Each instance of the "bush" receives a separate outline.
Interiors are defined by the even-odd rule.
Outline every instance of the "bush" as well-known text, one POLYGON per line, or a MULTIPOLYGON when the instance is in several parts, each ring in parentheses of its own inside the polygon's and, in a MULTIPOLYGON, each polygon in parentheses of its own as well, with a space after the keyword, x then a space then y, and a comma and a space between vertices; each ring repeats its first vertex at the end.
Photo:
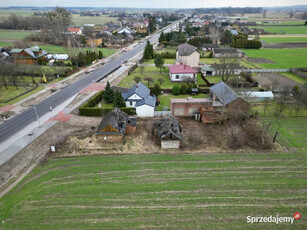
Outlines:
POLYGON ((161 93, 161 89, 160 85, 156 83, 153 89, 152 90, 152 94, 156 96, 157 98, 161 93))
POLYGON ((177 85, 173 87, 172 92, 173 95, 179 95, 180 94, 180 90, 179 85, 178 87, 177 85))
POLYGON ((176 58, 176 53, 174 52, 161 52, 161 55, 163 59, 171 59, 176 58))
POLYGON ((180 93, 182 94, 186 94, 187 92, 187 90, 188 88, 186 84, 183 84, 180 89, 180 93))

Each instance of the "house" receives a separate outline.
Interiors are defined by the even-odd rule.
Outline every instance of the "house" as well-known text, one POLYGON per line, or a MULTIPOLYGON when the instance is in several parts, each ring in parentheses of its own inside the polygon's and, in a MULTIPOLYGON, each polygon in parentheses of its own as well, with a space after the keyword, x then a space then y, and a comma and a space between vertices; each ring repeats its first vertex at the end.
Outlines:
POLYGON ((174 65, 170 65, 169 68, 169 77, 172 82, 180 82, 192 80, 195 84, 197 80, 197 73, 199 72, 191 67, 192 66, 180 64, 176 64, 174 65))
POLYGON ((134 22, 133 27, 137 33, 141 33, 143 34, 148 32, 148 24, 141 22, 136 22, 138 23, 135 23, 134 22))
POLYGON ((131 107, 136 108, 136 113, 138 117, 150 117, 154 116, 154 114, 156 103, 156 97, 150 95, 150 89, 148 88, 140 82, 139 82, 129 89, 127 93, 122 93, 123 98, 126 104, 126 107, 131 107))
POLYGON ((56 61, 64 61, 68 60, 69 56, 68 54, 48 54, 47 57, 49 60, 54 59, 56 61))
POLYGON ((131 117, 129 117, 129 115, 118 108, 115 107, 114 109, 110 111, 104 116, 102 121, 99 126, 96 133, 97 139, 104 142, 113 143, 119 143, 123 142, 124 135, 127 133, 134 133, 136 129, 136 119, 131 117))
POLYGON ((161 121, 158 126, 157 135, 159 139, 161 142, 161 148, 166 149, 174 148, 178 148, 180 147, 180 143, 182 139, 182 134, 181 136, 182 128, 177 119, 176 119, 172 116, 167 116, 169 117, 164 117, 161 121))
POLYGON ((4 60, 6 61, 11 60, 12 57, 11 53, 7 50, 3 48, 0 48, 0 60, 4 60))
POLYGON ((68 27, 67 30, 67 34, 77 35, 81 35, 82 33, 82 32, 81 28, 77 27, 68 27))
POLYGON ((227 110, 236 110, 241 111, 248 112, 250 107, 249 103, 241 97, 230 87, 222 81, 220 81, 220 82, 210 87, 210 97, 213 102, 219 101, 227 110))
POLYGON ((176 53, 176 64, 181 64, 188 65, 192 67, 196 67, 197 68, 199 64, 200 53, 198 52, 196 47, 193 46, 186 43, 185 44, 179 45, 177 50, 176 53))
POLYGON ((229 47, 225 47, 221 48, 215 49, 213 51, 213 57, 216 58, 230 57, 231 58, 243 58, 245 54, 243 51, 235 48, 229 47))
POLYGON ((230 75, 240 75, 242 71, 242 67, 237 63, 229 63, 227 66, 227 68, 225 68, 225 64, 213 64, 209 66, 210 65, 203 65, 201 71, 202 72, 204 76, 216 76, 223 75, 227 73, 230 75))
POLYGON ((103 41, 102 42, 102 38, 92 39, 94 38, 88 38, 86 41, 86 45, 92 47, 97 47, 101 45, 103 41))
POLYGON ((239 34, 236 29, 233 29, 229 31, 232 33, 230 34, 234 35, 238 35, 239 34))
POLYGON ((124 39, 122 39, 124 43, 127 43, 135 41, 134 40, 134 36, 131 34, 127 34, 122 38, 124 39))
POLYGON ((219 45, 217 44, 205 43, 207 44, 203 44, 202 49, 203 50, 207 52, 213 51, 215 49, 219 48, 219 45))
POLYGON ((33 47, 24 49, 13 49, 9 52, 12 54, 14 61, 14 62, 24 64, 36 64, 39 58, 43 58, 44 59, 49 54, 44 50, 36 46, 33 47))
POLYGON ((133 32, 130 28, 126 27, 122 29, 117 32, 119 34, 135 34, 134 31, 133 32))

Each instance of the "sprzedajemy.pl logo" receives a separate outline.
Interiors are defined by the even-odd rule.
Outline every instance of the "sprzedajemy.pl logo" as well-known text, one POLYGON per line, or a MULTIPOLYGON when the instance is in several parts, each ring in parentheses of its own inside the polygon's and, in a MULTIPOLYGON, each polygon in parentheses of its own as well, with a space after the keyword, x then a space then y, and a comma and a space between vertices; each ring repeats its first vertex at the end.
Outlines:
POLYGON ((271 216, 247 216, 247 223, 252 223, 250 224, 259 223, 277 223, 275 224, 284 223, 289 223, 293 224, 294 220, 298 220, 301 218, 301 214, 297 212, 297 213, 294 214, 293 217, 289 217, 275 216, 269 215, 271 216))

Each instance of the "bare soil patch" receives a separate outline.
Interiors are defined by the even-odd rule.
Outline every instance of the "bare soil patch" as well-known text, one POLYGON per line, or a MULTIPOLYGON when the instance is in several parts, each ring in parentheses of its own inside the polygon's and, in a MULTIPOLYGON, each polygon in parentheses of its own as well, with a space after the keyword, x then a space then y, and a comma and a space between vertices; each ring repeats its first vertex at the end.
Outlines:
POLYGON ((37 95, 36 97, 30 98, 30 99, 26 101, 21 104, 22 107, 28 107, 36 104, 48 97, 53 93, 52 89, 50 89, 46 91, 37 95))
POLYGON ((283 49, 290 48, 288 49, 293 48, 307 48, 307 43, 305 42, 299 42, 295 43, 265 43, 263 44, 263 48, 274 49, 283 49))
POLYGON ((277 63, 269 59, 265 58, 254 58, 248 57, 246 58, 249 62, 250 61, 257 64, 270 63, 277 63))
POLYGON ((258 83, 261 87, 267 90, 282 90, 286 88, 291 88, 296 85, 299 85, 296 82, 278 73, 261 73, 254 77, 254 78, 258 83))

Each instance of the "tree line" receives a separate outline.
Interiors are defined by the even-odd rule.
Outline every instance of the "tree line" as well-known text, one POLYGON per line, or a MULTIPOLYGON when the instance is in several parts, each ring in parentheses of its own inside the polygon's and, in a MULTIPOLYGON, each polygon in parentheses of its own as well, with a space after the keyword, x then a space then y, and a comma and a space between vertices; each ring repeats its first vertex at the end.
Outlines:
POLYGON ((3 29, 22 30, 39 30, 45 27, 46 26, 48 26, 49 22, 47 18, 46 17, 36 16, 26 16, 26 17, 14 14, 11 14, 10 16, 6 18, 3 22, 0 23, 0 28, 3 29))
POLYGON ((236 48, 253 49, 260 49, 262 46, 262 44, 260 40, 258 39, 249 40, 248 41, 247 36, 243 35, 236 35, 235 37, 234 35, 232 42, 230 46, 236 48))

